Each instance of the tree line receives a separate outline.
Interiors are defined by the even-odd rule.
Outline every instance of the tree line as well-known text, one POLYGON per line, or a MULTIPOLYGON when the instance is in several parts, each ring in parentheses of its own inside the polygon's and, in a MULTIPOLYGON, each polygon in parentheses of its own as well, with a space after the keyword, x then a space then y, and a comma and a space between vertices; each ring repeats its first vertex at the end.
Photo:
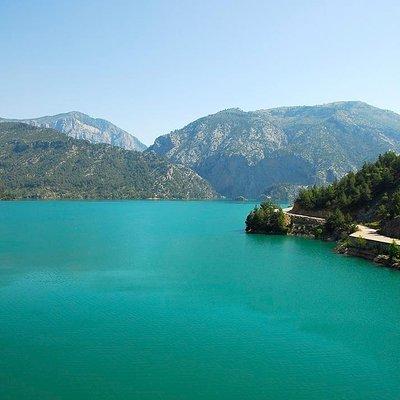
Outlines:
POLYGON ((337 210, 344 214, 348 214, 354 217, 359 214, 360 210, 364 210, 364 217, 369 213, 369 219, 387 220, 400 215, 400 157, 393 152, 388 152, 379 156, 378 161, 371 163, 365 163, 361 169, 357 172, 349 172, 346 176, 330 185, 317 187, 317 186, 301 190, 298 197, 295 202, 295 207, 302 210, 313 211, 325 211, 327 215, 337 210))

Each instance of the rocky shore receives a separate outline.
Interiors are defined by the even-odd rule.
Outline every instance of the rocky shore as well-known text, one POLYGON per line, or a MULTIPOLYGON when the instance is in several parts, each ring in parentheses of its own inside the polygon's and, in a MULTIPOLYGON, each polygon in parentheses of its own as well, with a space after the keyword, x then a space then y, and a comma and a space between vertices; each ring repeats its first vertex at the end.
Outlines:
MULTIPOLYGON (((377 264, 387 267, 400 270, 400 247, 396 239, 378 234, 376 230, 358 224, 356 232, 337 241, 337 245, 334 250, 338 253, 370 260, 377 264)), ((285 210, 285 214, 289 219, 289 224, 290 228, 287 234, 298 236, 307 237, 311 237, 328 241, 335 241, 334 237, 322 237, 321 233, 326 222, 324 218, 308 215, 293 214, 292 210, 285 210)))

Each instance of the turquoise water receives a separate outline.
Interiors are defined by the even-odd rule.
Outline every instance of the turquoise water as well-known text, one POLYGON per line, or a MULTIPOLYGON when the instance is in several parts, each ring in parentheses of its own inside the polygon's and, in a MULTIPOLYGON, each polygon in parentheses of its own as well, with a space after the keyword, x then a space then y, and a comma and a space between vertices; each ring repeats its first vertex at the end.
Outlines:
POLYGON ((243 221, 252 204, 221 202, 160 202, 154 201, 88 202, 1 202, 0 207, 0 394, 1 400, 50 399, 166 399, 215 400, 302 399, 306 400, 355 399, 400 399, 400 273, 375 266, 363 260, 335 255, 330 244, 300 238, 247 235, 243 233, 243 221))

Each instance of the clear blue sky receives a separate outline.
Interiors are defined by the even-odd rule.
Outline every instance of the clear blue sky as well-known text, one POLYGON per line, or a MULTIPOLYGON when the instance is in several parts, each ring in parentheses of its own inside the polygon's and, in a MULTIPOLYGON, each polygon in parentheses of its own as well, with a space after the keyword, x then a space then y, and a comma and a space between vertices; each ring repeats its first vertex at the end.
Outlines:
POLYGON ((201 116, 232 107, 249 110, 286 105, 316 104, 340 100, 362 100, 374 105, 400 112, 400 2, 383 0, 278 1, 170 0, 161 1, 27 0, 0 0, 0 116, 20 118, 47 115, 76 110, 107 119, 136 135, 149 145, 156 136, 178 128, 201 116))

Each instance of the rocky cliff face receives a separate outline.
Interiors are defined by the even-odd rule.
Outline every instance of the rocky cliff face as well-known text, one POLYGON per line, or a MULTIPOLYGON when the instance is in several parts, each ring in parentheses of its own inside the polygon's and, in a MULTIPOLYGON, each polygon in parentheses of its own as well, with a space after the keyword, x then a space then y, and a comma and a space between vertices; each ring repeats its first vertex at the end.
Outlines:
POLYGON ((392 112, 379 109, 360 102, 340 102, 320 106, 300 107, 286 107, 248 112, 237 109, 230 109, 196 120, 185 127, 158 138, 148 151, 153 151, 192 168, 211 183, 218 192, 228 197, 244 196, 248 198, 258 198, 281 185, 292 188, 298 186, 327 183, 341 177, 350 170, 355 170, 365 161, 374 159, 379 154, 389 150, 400 151, 400 116, 392 112))
MULTIPOLYGON (((86 140, 92 143, 104 143, 130 150, 144 151, 147 147, 135 137, 127 132, 119 128, 113 124, 103 119, 94 118, 79 112, 75 111, 52 116, 48 116, 32 119, 27 119, 18 121, 39 127, 52 128, 73 138, 86 140)), ((18 120, 7 120, 10 121, 16 121, 18 120)))

